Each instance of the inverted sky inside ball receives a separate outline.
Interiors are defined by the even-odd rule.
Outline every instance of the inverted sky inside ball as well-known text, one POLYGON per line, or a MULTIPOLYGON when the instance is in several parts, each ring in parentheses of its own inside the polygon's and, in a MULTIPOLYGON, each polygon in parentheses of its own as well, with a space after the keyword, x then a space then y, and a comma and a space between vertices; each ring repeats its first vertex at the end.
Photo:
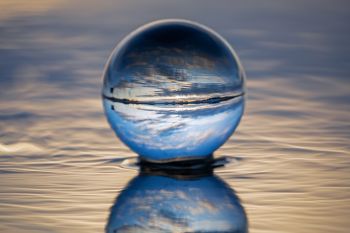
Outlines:
POLYGON ((243 113, 244 105, 244 73, 237 56, 227 42, 220 36, 209 28, 194 22, 183 20, 161 20, 142 26, 130 34, 120 42, 114 50, 107 64, 104 75, 103 97, 105 112, 110 125, 121 140, 145 160, 160 162, 182 159, 189 159, 204 158, 210 155, 224 143, 235 130, 243 113))

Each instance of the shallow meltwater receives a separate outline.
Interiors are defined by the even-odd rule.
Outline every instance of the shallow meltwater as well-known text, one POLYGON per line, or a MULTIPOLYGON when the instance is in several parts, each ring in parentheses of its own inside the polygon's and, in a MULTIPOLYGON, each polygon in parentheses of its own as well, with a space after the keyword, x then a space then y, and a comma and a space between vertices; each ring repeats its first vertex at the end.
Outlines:
MULTIPOLYGON (((136 155, 116 137, 105 119, 104 108, 114 117, 122 116, 131 124, 140 124, 150 131, 159 130, 167 140, 162 141, 171 146, 178 143, 197 143, 203 135, 195 135, 196 131, 219 126, 221 134, 229 130, 219 123, 234 119, 234 111, 241 111, 241 98, 220 99, 229 96, 223 91, 218 95, 198 95, 181 104, 181 97, 177 99, 178 107, 174 106, 171 99, 163 99, 156 104, 149 104, 153 99, 142 99, 142 103, 119 101, 112 99, 101 100, 102 72, 106 59, 116 42, 131 30, 156 18, 169 17, 164 1, 144 1, 139 10, 133 3, 106 1, 106 5, 90 1, 54 1, 22 1, 19 8, 14 7, 13 1, 2 1, 0 5, 7 8, 0 18, 0 232, 13 233, 37 233, 106 232, 117 229, 122 232, 213 232, 248 231, 252 233, 348 233, 350 228, 350 170, 349 75, 347 61, 349 52, 346 45, 349 40, 346 8, 343 4, 326 3, 313 5, 313 11, 304 12, 306 1, 285 7, 280 4, 265 2, 269 7, 254 8, 260 3, 246 5, 237 1, 235 6, 228 3, 207 2, 200 5, 191 1, 171 3, 173 15, 196 20, 212 26, 234 45, 247 72, 244 115, 235 133, 209 159, 204 166, 189 162, 185 167, 196 168, 198 172, 190 174, 184 169, 178 173, 177 163, 169 164, 170 174, 148 164, 141 169, 136 155), (192 138, 172 137, 177 132, 169 122, 180 123, 175 128, 193 133, 192 138), (198 121, 189 121, 195 112, 198 121), (334 17, 322 17, 335 11, 334 17), (162 122, 155 129, 154 120, 162 122), (278 10, 278 19, 273 18, 278 10)), ((166 86, 164 90, 179 91, 173 86, 166 86)), ((187 73, 180 71, 173 74, 187 77, 187 73)), ((162 66, 152 71, 170 71, 162 66)), ((187 83, 180 83, 186 91, 187 83)), ((131 137, 136 141, 141 138, 131 137)))

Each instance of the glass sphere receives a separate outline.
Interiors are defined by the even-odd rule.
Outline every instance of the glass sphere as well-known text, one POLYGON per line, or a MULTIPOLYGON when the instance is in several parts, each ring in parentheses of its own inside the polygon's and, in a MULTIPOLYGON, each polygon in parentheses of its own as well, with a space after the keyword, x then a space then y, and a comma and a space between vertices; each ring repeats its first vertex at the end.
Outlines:
POLYGON ((193 178, 178 178, 154 174, 141 174, 132 180, 117 198, 114 205, 111 209, 110 215, 106 227, 106 233, 123 232, 216 232, 248 233, 248 220, 244 209, 234 191, 225 183, 219 178, 213 175, 193 178))
POLYGON ((112 128, 120 139, 143 159, 150 161, 157 162, 192 159, 200 159, 208 157, 226 141, 236 128, 244 111, 244 72, 237 56, 228 43, 220 36, 212 30, 200 24, 185 20, 161 20, 142 26, 130 34, 119 43, 110 57, 104 72, 103 101, 106 116, 112 128))

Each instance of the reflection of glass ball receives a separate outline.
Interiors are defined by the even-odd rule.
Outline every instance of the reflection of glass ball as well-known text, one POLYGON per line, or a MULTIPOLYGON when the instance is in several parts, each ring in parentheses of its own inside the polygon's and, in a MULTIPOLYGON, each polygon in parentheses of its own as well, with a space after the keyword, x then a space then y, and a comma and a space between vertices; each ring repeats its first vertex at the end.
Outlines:
POLYGON ((210 155, 223 144, 234 131, 238 124, 243 113, 244 103, 244 73, 239 61, 233 50, 223 38, 209 28, 193 22, 182 20, 163 20, 148 24, 136 30, 119 43, 113 52, 105 69, 103 95, 105 112, 111 126, 122 141, 146 160, 160 162, 182 159, 189 159, 204 158, 210 155))
POLYGON ((233 190, 228 187, 222 180, 215 176, 211 175, 198 178, 184 179, 179 179, 157 175, 147 175, 141 174, 132 180, 126 188, 118 197, 111 211, 106 228, 106 233, 121 232, 119 233, 130 232, 221 232, 246 233, 248 228, 247 218, 244 210, 233 190))

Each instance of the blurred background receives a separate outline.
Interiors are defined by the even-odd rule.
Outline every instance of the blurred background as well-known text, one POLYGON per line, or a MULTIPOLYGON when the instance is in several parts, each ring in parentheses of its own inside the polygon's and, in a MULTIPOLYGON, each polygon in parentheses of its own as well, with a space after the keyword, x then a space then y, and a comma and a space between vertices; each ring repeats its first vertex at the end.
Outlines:
POLYGON ((0 232, 103 232, 115 198, 137 171, 125 168, 121 162, 136 156, 114 136, 105 119, 102 107, 101 94, 103 68, 114 46, 126 35, 139 26, 153 20, 165 18, 182 18, 196 21, 212 28, 228 40, 237 52, 247 73, 247 91, 246 112, 237 131, 224 146, 216 152, 215 156, 229 156, 233 161, 224 168, 219 169, 215 172, 236 191, 246 212, 251 232, 301 233, 348 232, 350 212, 350 82, 349 78, 350 70, 350 3, 345 0, 287 0, 203 1, 185 0, 104 1, 84 0, 71 1, 61 0, 0 0, 0 232))

